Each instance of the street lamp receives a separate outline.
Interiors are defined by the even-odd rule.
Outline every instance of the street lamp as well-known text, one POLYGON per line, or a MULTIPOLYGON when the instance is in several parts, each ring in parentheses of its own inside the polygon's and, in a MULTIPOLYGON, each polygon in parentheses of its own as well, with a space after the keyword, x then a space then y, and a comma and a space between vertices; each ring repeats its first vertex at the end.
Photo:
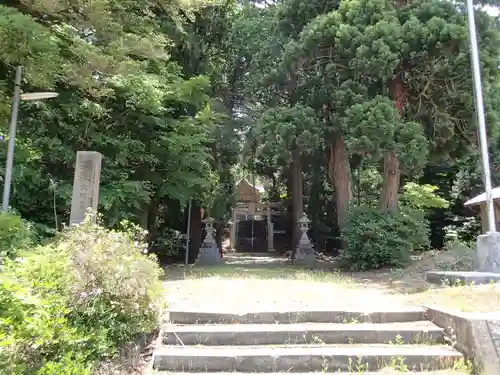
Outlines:
POLYGON ((488 233, 497 233, 496 227, 494 207, 492 193, 492 188, 490 172, 490 166, 488 150, 484 103, 483 98, 481 76, 479 57, 477 37, 475 19, 475 13, 473 0, 467 0, 467 14, 472 65, 475 100, 478 123, 480 150, 482 165, 484 179, 488 225, 488 233))
POLYGON ((50 99, 58 96, 60 94, 53 92, 43 92, 27 93, 21 94, 22 67, 17 65, 16 70, 14 92, 12 103, 11 116, 9 128, 9 134, 8 151, 6 164, 4 185, 2 205, 2 212, 7 212, 8 210, 11 186, 15 140, 18 114, 20 101, 30 101, 50 99))

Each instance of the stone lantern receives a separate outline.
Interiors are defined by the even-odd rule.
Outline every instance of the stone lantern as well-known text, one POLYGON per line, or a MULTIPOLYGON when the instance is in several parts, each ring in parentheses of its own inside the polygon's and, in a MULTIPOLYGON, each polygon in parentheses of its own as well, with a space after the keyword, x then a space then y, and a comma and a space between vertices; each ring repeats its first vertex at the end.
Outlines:
POLYGON ((300 232, 301 230, 301 236, 296 253, 295 264, 305 265, 311 267, 315 265, 316 261, 316 255, 313 247, 307 233, 309 229, 309 225, 310 221, 305 214, 298 221, 300 232))
POLYGON ((214 218, 209 217, 203 221, 205 224, 206 235, 199 252, 198 257, 195 263, 197 265, 213 265, 218 264, 222 262, 222 258, 219 250, 217 246, 214 234, 215 230, 214 225, 214 218))

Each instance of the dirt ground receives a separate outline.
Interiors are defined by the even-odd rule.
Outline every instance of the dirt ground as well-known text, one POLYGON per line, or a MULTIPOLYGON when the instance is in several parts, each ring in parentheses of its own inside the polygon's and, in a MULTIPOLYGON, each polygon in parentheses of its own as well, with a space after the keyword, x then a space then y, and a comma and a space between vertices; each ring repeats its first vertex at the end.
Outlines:
POLYGON ((329 259, 319 259, 316 267, 309 269, 293 266, 288 259, 262 254, 226 254, 224 264, 204 268, 174 265, 165 269, 165 281, 167 299, 170 309, 242 311, 261 310, 353 308, 360 309, 381 308, 397 308, 415 305, 435 304, 455 310, 485 312, 500 311, 500 284, 476 286, 471 285, 453 286, 437 286, 426 283, 425 278, 426 271, 434 269, 467 269, 470 265, 470 254, 465 254, 461 251, 431 252, 415 257, 411 265, 404 269, 386 269, 374 272, 355 272, 343 273, 336 271, 329 259))

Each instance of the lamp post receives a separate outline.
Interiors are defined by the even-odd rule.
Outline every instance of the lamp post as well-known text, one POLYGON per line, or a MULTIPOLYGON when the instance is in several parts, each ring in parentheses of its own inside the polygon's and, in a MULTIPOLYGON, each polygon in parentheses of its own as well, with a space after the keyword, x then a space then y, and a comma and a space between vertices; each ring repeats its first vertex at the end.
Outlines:
POLYGON ((5 173, 2 207, 2 212, 7 212, 8 210, 11 186, 12 179, 13 161, 18 113, 20 101, 29 101, 49 99, 57 97, 60 94, 53 92, 43 92, 27 93, 21 94, 22 66, 16 66, 14 93, 12 103, 11 116, 9 128, 9 134, 8 149, 5 173))
POLYGON ((480 149, 484 181, 486 199, 488 224, 488 233, 493 233, 497 232, 496 228, 494 207, 493 203, 489 156, 488 151, 487 135, 483 97, 478 46, 475 19, 475 14, 473 0, 467 0, 467 11, 469 38, 472 66, 474 90, 476 110, 478 125, 480 149))

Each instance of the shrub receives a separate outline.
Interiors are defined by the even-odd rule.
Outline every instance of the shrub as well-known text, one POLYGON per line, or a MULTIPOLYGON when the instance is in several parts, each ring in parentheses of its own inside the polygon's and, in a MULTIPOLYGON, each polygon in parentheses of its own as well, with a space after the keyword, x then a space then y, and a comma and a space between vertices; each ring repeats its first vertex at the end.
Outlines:
MULTIPOLYGON (((68 316, 68 297, 64 292, 64 282, 71 282, 71 275, 67 273, 69 261, 54 252, 42 253, 35 252, 13 261, 7 261, 5 270, 0 279, 0 304, 2 308, 0 315, 0 374, 9 369, 11 374, 32 374, 42 366, 46 360, 58 360, 65 354, 74 351, 84 353, 86 341, 84 335, 79 332, 77 327, 71 326, 68 316)), ((37 250, 48 250, 45 248, 37 250)))
POLYGON ((31 246, 35 241, 35 235, 32 227, 29 223, 25 221, 19 216, 9 213, 0 213, 0 262, 5 258, 12 258, 16 256, 18 251, 24 248, 31 246))
POLYGON ((154 259, 142 253, 146 245, 136 238, 140 233, 134 228, 126 232, 110 231, 88 222, 63 232, 54 243, 23 252, 14 260, 7 261, 0 281, 0 373, 23 375, 89 374, 93 360, 113 355, 119 346, 134 339, 143 332, 149 332, 157 327, 162 307, 162 286, 159 279, 160 270, 154 259))
POLYGON ((142 332, 148 332, 157 327, 159 316, 164 306, 162 302, 163 290, 159 278, 162 272, 153 256, 145 254, 147 245, 139 240, 142 231, 129 225, 127 232, 113 231, 87 222, 64 233, 60 241, 57 245, 57 249, 68 256, 71 262, 71 267, 76 280, 70 287, 72 318, 77 324, 85 326, 92 330, 96 327, 103 327, 102 332, 112 343, 119 344, 126 342, 142 332))
POLYGON ((340 264, 344 267, 353 270, 364 270, 389 266, 402 266, 408 261, 410 253, 415 250, 424 248, 428 246, 428 224, 422 212, 408 211, 395 214, 383 213, 376 209, 367 207, 358 207, 351 211, 342 230, 342 238, 348 244, 339 257, 340 264))
POLYGON ((473 264, 474 255, 475 251, 467 244, 461 242, 455 239, 447 242, 443 249, 440 253, 443 254, 437 263, 437 268, 450 271, 455 271, 459 270, 464 271, 471 271, 474 269, 473 264))
POLYGON ((184 235, 180 231, 174 230, 170 228, 164 228, 153 240, 151 244, 150 252, 156 255, 162 264, 166 264, 174 259, 178 259, 183 258, 185 251, 185 243, 186 239, 184 235))

